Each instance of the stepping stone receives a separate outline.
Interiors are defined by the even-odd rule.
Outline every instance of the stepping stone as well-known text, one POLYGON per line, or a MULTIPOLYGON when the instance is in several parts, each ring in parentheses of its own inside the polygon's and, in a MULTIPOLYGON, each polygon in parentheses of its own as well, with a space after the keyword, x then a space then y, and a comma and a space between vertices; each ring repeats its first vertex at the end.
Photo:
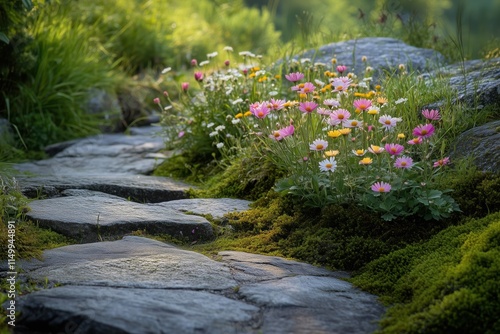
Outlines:
POLYGON ((55 288, 42 290, 19 297, 17 305, 21 315, 15 325, 26 332, 42 329, 47 332, 60 332, 70 327, 76 331, 86 333, 257 333, 371 333, 377 329, 377 322, 385 311, 374 296, 363 292, 337 277, 346 277, 345 273, 333 272, 307 264, 273 257, 236 252, 220 252, 221 262, 215 261, 203 255, 145 238, 128 236, 118 241, 66 246, 44 252, 44 261, 36 260, 20 262, 25 275, 31 279, 66 284, 55 288))
POLYGON ((31 211, 27 213, 27 217, 36 222, 42 227, 49 228, 59 233, 82 242, 91 242, 103 239, 116 239, 137 230, 143 230, 151 234, 167 234, 181 239, 188 238, 192 241, 209 239, 213 237, 213 231, 211 225, 205 218, 186 214, 170 208, 152 204, 142 204, 115 198, 99 196, 70 196, 40 200, 30 202, 31 211))
POLYGON ((227 213, 245 211, 251 208, 250 207, 251 201, 237 199, 223 198, 218 198, 214 199, 210 198, 195 198, 193 199, 187 199, 175 200, 157 204, 163 207, 170 208, 184 212, 188 212, 197 215, 209 215, 218 220, 222 220, 227 213))
POLYGON ((139 202, 155 203, 187 198, 187 191, 193 187, 185 183, 168 178, 142 175, 116 174, 78 175, 55 176, 23 177, 17 177, 22 193, 29 198, 37 198, 41 196, 54 197, 60 196, 62 192, 68 189, 83 189, 97 191, 117 196, 139 202))

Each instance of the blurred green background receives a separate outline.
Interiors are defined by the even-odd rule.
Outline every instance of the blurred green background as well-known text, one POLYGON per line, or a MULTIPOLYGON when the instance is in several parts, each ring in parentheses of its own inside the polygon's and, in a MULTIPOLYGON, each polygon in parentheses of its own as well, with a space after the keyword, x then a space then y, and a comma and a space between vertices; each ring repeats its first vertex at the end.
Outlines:
MULTIPOLYGON (((217 51, 222 55, 224 46, 232 46, 236 52, 248 50, 264 56, 267 63, 288 53, 348 39, 371 36, 384 36, 397 38, 417 47, 433 48, 444 54, 451 62, 463 59, 500 57, 498 19, 500 12, 500 0, 461 1, 457 0, 343 0, 183 0, 0 0, 0 117, 9 120, 14 135, 8 136, 0 135, 0 161, 12 160, 35 155, 47 144, 98 133, 107 116, 90 114, 85 110, 92 92, 104 91, 122 101, 132 99, 139 109, 147 111, 154 108, 152 101, 165 87, 174 89, 181 81, 192 79, 189 71, 191 59, 205 60, 208 53, 217 51), (164 67, 172 67, 174 82, 162 82, 159 75, 164 67)), ((122 128, 130 125, 132 120, 124 119, 122 128)))

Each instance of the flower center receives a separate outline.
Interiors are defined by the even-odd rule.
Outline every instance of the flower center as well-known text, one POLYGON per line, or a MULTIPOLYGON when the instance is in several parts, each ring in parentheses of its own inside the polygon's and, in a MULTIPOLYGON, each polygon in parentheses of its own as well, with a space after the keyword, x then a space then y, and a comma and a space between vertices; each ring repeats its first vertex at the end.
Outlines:
POLYGON ((340 114, 336 117, 339 119, 344 119, 344 115, 342 114, 340 114))
POLYGON ((386 120, 385 123, 386 125, 390 125, 391 123, 391 121, 390 120, 386 120))
POLYGON ((426 130, 422 130, 421 133, 423 135, 425 135, 429 132, 426 130))
POLYGON ((354 121, 350 124, 353 126, 357 126, 358 124, 358 122, 356 121, 354 121))
POLYGON ((261 111, 259 111, 258 114, 258 116, 263 117, 264 115, 265 114, 261 111))
POLYGON ((334 166, 332 164, 328 163, 324 166, 328 169, 330 169, 334 166))
POLYGON ((324 146, 321 144, 317 144, 316 147, 316 149, 320 150, 323 149, 324 146))
POLYGON ((385 192, 385 188, 384 187, 380 187, 379 190, 379 192, 382 192, 380 193, 385 192))

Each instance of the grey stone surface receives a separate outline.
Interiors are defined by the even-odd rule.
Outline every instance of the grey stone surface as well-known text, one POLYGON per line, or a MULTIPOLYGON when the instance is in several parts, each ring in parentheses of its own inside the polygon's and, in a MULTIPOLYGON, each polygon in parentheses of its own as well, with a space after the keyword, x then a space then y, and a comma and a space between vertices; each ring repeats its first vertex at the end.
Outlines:
POLYGON ((466 157, 472 157, 474 163, 480 170, 500 173, 500 119, 471 129, 463 133, 457 138, 454 149, 451 154, 451 159, 458 159, 466 157))
POLYGON ((66 142, 49 147, 48 150, 51 154, 55 154, 52 158, 43 160, 18 164, 14 167, 21 172, 27 172, 37 175, 62 175, 85 174, 123 173, 132 174, 150 174, 156 166, 164 160, 169 155, 157 155, 165 146, 163 140, 160 136, 155 136, 149 133, 135 135, 115 134, 104 134, 73 141, 66 142))
POLYGON ((137 230, 145 230, 149 233, 156 234, 167 234, 181 238, 187 237, 191 240, 203 240, 210 239, 213 235, 212 227, 205 218, 197 216, 184 214, 174 209, 148 204, 142 204, 114 198, 95 196, 85 197, 75 196, 31 201, 30 205, 31 211, 27 213, 27 217, 37 222, 40 226, 48 228, 82 242, 89 242, 96 241, 100 238, 109 239, 120 237, 137 230))
MULTIPOLYGON (((462 103, 472 108, 480 109, 492 105, 500 107, 500 58, 485 60, 472 60, 453 64, 423 75, 424 78, 437 77, 446 79, 456 94, 456 98, 452 99, 452 104, 462 103)), ((438 101, 425 107, 428 108, 439 108, 446 102, 438 101)))
POLYGON ((22 314, 16 325, 26 333, 42 329, 46 332, 57 332, 70 326, 82 333, 205 333, 373 333, 377 328, 377 323, 384 311, 374 296, 360 291, 336 276, 344 277, 346 273, 337 273, 290 260, 236 252, 221 252, 222 262, 217 262, 205 256, 145 238, 128 236, 119 241, 67 246, 44 252, 44 260, 25 261, 21 263, 25 275, 33 280, 46 280, 67 285, 34 292, 19 298, 18 307, 22 314))
POLYGON ((87 103, 84 104, 84 109, 86 113, 100 117, 103 122, 99 129, 103 132, 113 132, 119 130, 122 126, 122 113, 117 96, 101 89, 95 88, 90 88, 88 94, 88 98, 87 103))
POLYGON ((29 271, 29 277, 39 280, 47 278, 51 281, 64 284, 97 286, 166 289, 217 290, 232 289, 238 284, 233 278, 228 267, 222 263, 212 260, 201 254, 190 251, 185 251, 161 242, 141 237, 131 236, 126 236, 122 240, 66 246, 44 252, 43 262, 35 260, 23 263, 22 268, 29 271))
POLYGON ((182 182, 176 181, 169 178, 141 175, 119 174, 77 174, 73 175, 56 175, 31 177, 21 176, 17 177, 22 192, 28 197, 33 198, 37 198, 41 195, 51 197, 60 196, 61 192, 68 189, 83 189, 97 191, 140 202, 154 203, 187 198, 186 192, 192 187, 182 182))
POLYGON ((237 212, 249 210, 250 201, 242 200, 238 199, 222 198, 213 199, 209 198, 196 198, 194 199, 183 199, 170 201, 158 204, 163 207, 172 208, 183 212, 187 212, 198 215, 210 215, 215 219, 223 219, 224 215, 230 212, 237 212))
POLYGON ((321 62, 327 64, 331 64, 331 59, 336 57, 338 65, 344 65, 348 67, 348 71, 353 72, 359 76, 364 76, 364 72, 367 65, 374 69, 373 75, 375 79, 386 72, 393 73, 397 70, 400 64, 406 65, 408 71, 414 71, 420 73, 434 69, 439 67, 445 63, 445 57, 435 50, 413 47, 397 39, 381 37, 370 37, 328 44, 316 49, 309 50, 300 55, 298 58, 309 58, 314 62, 321 62), (368 60, 366 64, 362 62, 362 56, 366 56, 368 60))

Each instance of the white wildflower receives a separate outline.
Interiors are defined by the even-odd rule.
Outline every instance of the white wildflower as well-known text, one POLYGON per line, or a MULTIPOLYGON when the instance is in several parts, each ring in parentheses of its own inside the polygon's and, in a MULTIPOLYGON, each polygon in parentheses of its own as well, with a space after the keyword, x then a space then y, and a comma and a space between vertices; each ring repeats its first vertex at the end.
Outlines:
POLYGON ((200 62, 199 65, 200 66, 202 67, 209 64, 211 62, 207 60, 204 61, 200 62))
POLYGON ((393 102, 397 105, 403 103, 404 103, 409 99, 405 98, 401 98, 393 102))
POLYGON ((215 130, 216 131, 221 131, 225 129, 225 126, 224 125, 220 125, 216 127, 215 130))
POLYGON ((243 99, 241 98, 239 98, 233 101, 232 102, 233 105, 239 104, 239 103, 243 102, 243 99))
POLYGON ((227 46, 222 50, 229 52, 233 52, 233 48, 231 46, 227 46))
POLYGON ((216 146, 218 149, 222 148, 224 145, 224 143, 220 142, 221 143, 217 143, 216 146))
POLYGON ((218 52, 216 51, 208 54, 207 53, 207 57, 208 59, 216 57, 218 54, 218 52))
POLYGON ((161 73, 164 74, 170 71, 171 71, 172 68, 170 67, 166 67, 168 68, 163 69, 161 73))
POLYGON ((210 133, 209 136, 212 137, 216 136, 218 133, 217 131, 214 131, 210 133))
POLYGON ((208 128, 210 128, 215 125, 212 121, 211 123, 209 123, 205 126, 208 128))

